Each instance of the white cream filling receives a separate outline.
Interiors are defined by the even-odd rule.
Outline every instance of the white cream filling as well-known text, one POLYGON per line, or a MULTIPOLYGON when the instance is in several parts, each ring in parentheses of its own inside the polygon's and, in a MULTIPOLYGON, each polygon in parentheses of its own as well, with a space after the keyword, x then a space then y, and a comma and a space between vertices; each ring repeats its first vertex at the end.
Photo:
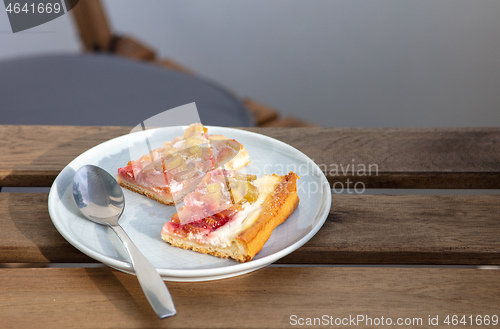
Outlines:
POLYGON ((244 230, 254 224, 260 213, 264 202, 267 197, 274 189, 280 178, 275 176, 263 176, 263 177, 254 181, 255 186, 259 189, 259 196, 255 202, 251 204, 248 204, 231 219, 231 221, 214 231, 205 236, 197 236, 196 239, 202 243, 205 243, 221 247, 228 247, 235 238, 244 230))
POLYGON ((238 153, 235 158, 234 158, 224 165, 224 168, 227 169, 236 169, 234 170, 241 168, 246 164, 246 160, 248 160, 244 157, 241 157, 239 153, 238 153))

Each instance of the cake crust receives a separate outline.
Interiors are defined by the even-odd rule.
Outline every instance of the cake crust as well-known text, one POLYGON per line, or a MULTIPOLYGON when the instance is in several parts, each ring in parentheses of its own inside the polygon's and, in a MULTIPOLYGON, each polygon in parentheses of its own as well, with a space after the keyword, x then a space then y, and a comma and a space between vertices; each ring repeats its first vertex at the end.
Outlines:
POLYGON ((268 196, 264 202, 262 212, 254 224, 249 228, 245 230, 237 236, 236 240, 245 246, 246 251, 245 260, 250 260, 260 251, 271 235, 273 230, 279 225, 286 221, 291 214, 295 211, 299 203, 299 198, 297 194, 297 188, 296 183, 298 175, 294 173, 290 173, 282 177, 275 190, 268 196))
POLYGON ((117 181, 119 185, 123 187, 136 193, 138 193, 166 205, 173 205, 175 204, 173 199, 170 193, 166 196, 161 195, 153 192, 129 181, 123 179, 119 176, 117 176, 117 181))
POLYGON ((279 177, 279 181, 271 192, 267 196, 257 217, 250 227, 241 230, 233 241, 227 246, 217 246, 209 244, 202 244, 194 240, 171 234, 164 229, 161 235, 164 240, 174 246, 203 253, 212 255, 223 258, 232 258, 241 262, 246 262, 251 260, 263 247, 276 227, 286 221, 290 215, 294 212, 299 203, 299 198, 297 194, 297 187, 296 182, 299 176, 292 172, 284 176, 272 175, 275 177, 279 177))

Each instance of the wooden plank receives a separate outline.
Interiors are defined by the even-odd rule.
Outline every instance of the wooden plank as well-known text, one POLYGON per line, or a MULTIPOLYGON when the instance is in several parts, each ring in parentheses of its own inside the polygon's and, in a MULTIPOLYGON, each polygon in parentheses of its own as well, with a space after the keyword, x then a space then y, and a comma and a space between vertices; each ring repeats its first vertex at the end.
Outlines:
POLYGON ((55 178, 62 169, 77 156, 92 147, 112 138, 129 133, 131 128, 125 127, 98 127, 38 126, 5 126, 0 126, 0 151, 3 155, 0 164, 0 186, 50 186, 55 178))
MULTIPOLYGON (((472 196, 434 196, 334 195, 332 203, 332 208, 325 224, 313 239, 296 251, 279 261, 285 264, 436 264, 485 265, 500 264, 500 222, 497 217, 500 212, 500 195, 472 196)), ((79 252, 62 238, 51 223, 47 209, 47 194, 0 193, 0 262, 6 263, 85 262, 93 261, 79 252)))
MULTIPOLYGON (((476 321, 476 316, 500 316, 500 276, 498 270, 395 268, 284 268, 272 267, 239 277, 211 282, 187 283, 167 283, 177 308, 177 316, 159 321, 149 306, 135 277, 108 268, 90 269, 69 268, 19 269, 0 269, 0 325, 4 328, 70 328, 76 325, 80 328, 264 328, 319 327, 338 328, 350 326, 363 328, 380 326, 391 322, 391 327, 450 327, 444 323, 447 315, 465 316, 466 321, 476 321), (326 323, 306 326, 307 317, 325 319, 326 323), (439 326, 431 326, 428 321, 437 317, 439 326), (398 321, 409 321, 407 325, 396 326, 398 321), (353 317, 360 322, 351 322, 353 317)), ((468 328, 496 328, 490 320, 489 325, 459 325, 468 328)))
POLYGON ((500 264, 500 195, 469 196, 465 195, 411 195, 407 196, 365 195, 334 195, 330 214, 325 224, 312 240, 296 252, 282 259, 280 263, 325 264, 469 264, 473 265, 488 264, 500 264))
MULTIPOLYGON (((500 188, 500 128, 358 129, 340 128, 248 128, 246 129, 281 140, 302 151, 317 163, 324 172, 333 187, 337 184, 362 184, 368 188, 500 188)), ((4 155, 0 164, 0 186, 50 186, 57 173, 70 161, 84 151, 111 138, 128 133, 130 128, 124 127, 16 126, 0 126, 0 151, 4 155)))
POLYGON ((489 188, 496 189, 500 188, 500 128, 391 128, 385 129, 363 128, 269 128, 254 128, 246 130, 258 132, 282 141, 300 150, 316 162, 325 174, 332 187, 339 187, 359 183, 368 188, 461 188, 474 189, 489 188))
POLYGON ((52 223, 48 213, 47 205, 48 195, 44 193, 32 193, 28 194, 20 193, 0 193, 0 263, 50 263, 73 262, 77 263, 82 262, 95 262, 94 260, 86 256, 71 245, 61 236, 52 223))

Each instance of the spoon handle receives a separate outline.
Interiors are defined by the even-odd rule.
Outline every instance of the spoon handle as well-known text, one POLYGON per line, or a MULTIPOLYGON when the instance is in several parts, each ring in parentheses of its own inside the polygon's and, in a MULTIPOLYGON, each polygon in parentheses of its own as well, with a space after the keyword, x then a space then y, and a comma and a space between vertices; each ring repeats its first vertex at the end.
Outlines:
POLYGON ((125 246, 130 256, 136 275, 145 295, 156 313, 162 319, 167 317, 174 316, 176 313, 175 307, 172 299, 167 287, 157 271, 149 261, 144 256, 135 245, 120 225, 110 225, 121 240, 125 246))

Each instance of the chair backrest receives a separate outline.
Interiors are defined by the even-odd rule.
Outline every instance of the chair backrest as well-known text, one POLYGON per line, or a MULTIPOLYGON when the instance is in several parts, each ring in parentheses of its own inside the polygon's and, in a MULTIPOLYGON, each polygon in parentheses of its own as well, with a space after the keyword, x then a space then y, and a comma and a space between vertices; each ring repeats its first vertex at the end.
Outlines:
POLYGON ((83 1, 79 1, 77 6, 71 11, 78 30, 85 51, 90 52, 105 52, 134 59, 148 61, 152 61, 156 59, 155 50, 139 41, 128 36, 117 36, 112 30, 108 21, 106 13, 100 0, 87 0, 83 1))
MULTIPOLYGON (((180 72, 190 75, 195 75, 193 71, 176 61, 171 59, 157 59, 155 50, 139 41, 128 36, 117 36, 112 30, 108 21, 106 13, 100 0, 86 0, 79 1, 77 6, 71 11, 84 47, 85 51, 90 52, 106 52, 125 57, 149 62, 180 72)), ((250 98, 244 98, 243 103, 246 108, 252 115, 256 124, 260 126, 293 127, 309 127, 313 125, 300 119, 292 117, 281 119, 277 110, 250 98)))
POLYGON ((84 1, 79 1, 78 5, 71 11, 78 29, 81 40, 86 51, 109 51, 112 46, 113 34, 109 25, 105 11, 100 0, 86 0, 84 1))

